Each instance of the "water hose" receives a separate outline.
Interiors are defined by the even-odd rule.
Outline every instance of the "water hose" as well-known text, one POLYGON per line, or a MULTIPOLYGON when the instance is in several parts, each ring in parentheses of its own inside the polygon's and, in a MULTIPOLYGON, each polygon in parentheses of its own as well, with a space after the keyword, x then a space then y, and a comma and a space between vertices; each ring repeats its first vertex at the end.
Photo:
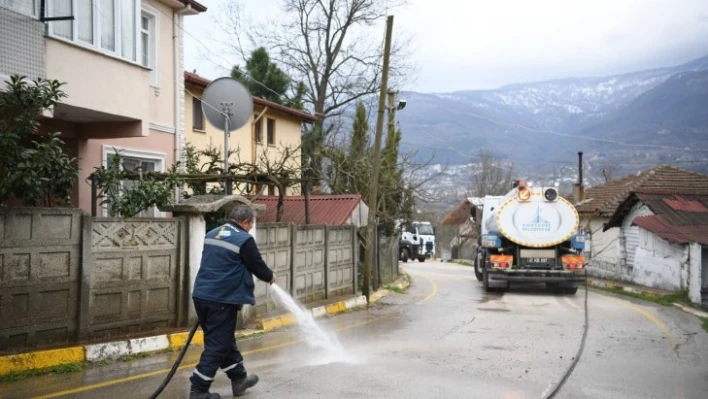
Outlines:
POLYGON ((199 326, 199 322, 197 321, 192 328, 189 333, 187 339, 170 371, 166 377, 156 391, 151 394, 150 399, 154 399, 158 397, 173 377, 177 370, 184 357, 193 337, 197 330, 199 326))
MULTIPOLYGON (((557 384, 554 388, 544 399, 553 399, 559 392, 574 370, 584 350, 585 345, 589 328, 588 303, 588 295, 589 287, 587 281, 587 269, 585 269, 585 289, 584 320, 583 333, 579 349, 571 364, 560 381, 557 384)), ((586 268, 587 264, 584 265, 586 268)))

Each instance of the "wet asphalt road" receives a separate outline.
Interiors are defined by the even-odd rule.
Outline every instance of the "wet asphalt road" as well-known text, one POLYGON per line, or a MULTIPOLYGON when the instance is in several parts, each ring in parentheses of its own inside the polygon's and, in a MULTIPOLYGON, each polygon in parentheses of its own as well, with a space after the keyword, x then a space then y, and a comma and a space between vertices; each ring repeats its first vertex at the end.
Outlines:
MULTIPOLYGON (((504 294, 486 294, 470 268, 447 263, 427 262, 404 265, 413 281, 407 294, 393 294, 381 300, 373 309, 345 314, 321 321, 328 330, 334 331, 354 359, 350 362, 331 361, 322 350, 309 348, 295 328, 239 342, 249 372, 258 374, 262 380, 245 398, 543 398, 561 378, 578 350, 584 321, 584 289, 574 296, 560 296, 547 293, 542 286, 513 286, 504 294)), ((674 309, 591 291, 589 295, 590 328, 584 354, 557 398, 708 398, 708 337, 695 317, 674 309)), ((97 398, 147 398, 160 383, 175 355, 164 354, 136 360, 95 367, 77 374, 45 376, 0 385, 0 398, 54 397, 97 398)), ((161 397, 187 398, 189 376, 200 353, 196 349, 189 352, 181 369, 161 397)), ((231 398, 229 382, 219 373, 211 390, 231 398)))

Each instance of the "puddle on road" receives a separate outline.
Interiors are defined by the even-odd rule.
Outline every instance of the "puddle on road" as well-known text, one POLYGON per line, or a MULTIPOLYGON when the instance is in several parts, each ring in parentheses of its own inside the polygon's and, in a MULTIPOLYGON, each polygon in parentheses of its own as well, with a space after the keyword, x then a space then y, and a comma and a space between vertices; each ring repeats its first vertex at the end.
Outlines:
POLYGON ((487 293, 486 295, 480 298, 476 298, 472 300, 479 304, 481 304, 489 302, 493 300, 497 300, 502 299, 504 294, 503 293, 497 294, 491 294, 487 293))
POLYGON ((482 311, 499 312, 510 312, 510 310, 509 309, 499 308, 477 308, 477 309, 482 311))

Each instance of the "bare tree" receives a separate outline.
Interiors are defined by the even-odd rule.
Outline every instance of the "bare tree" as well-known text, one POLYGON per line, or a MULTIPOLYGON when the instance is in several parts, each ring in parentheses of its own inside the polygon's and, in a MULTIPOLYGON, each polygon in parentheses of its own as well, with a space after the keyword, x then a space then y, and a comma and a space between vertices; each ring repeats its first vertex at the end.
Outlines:
POLYGON ((473 168, 475 164, 479 165, 478 170, 470 170, 471 193, 473 196, 482 197, 489 195, 502 195, 510 190, 514 175, 514 170, 513 166, 506 166, 495 159, 491 152, 483 150, 480 153, 478 162, 472 162, 473 168))
MULTIPOLYGON (((227 12, 232 13, 226 26, 232 29, 232 47, 241 57, 245 54, 242 37, 247 36, 253 47, 263 46, 269 50, 273 57, 295 81, 304 83, 303 105, 312 111, 318 119, 312 130, 303 136, 303 151, 307 157, 314 157, 313 166, 316 178, 320 176, 321 155, 319 151, 329 134, 341 125, 332 122, 345 111, 348 106, 379 91, 383 49, 380 29, 373 29, 385 16, 387 11, 400 5, 402 0, 282 0, 282 7, 285 14, 269 22, 255 26, 247 35, 243 35, 243 18, 238 7, 231 7, 227 12)), ((410 63, 406 46, 409 41, 399 35, 393 46, 389 76, 391 86, 402 84, 403 80, 411 78, 414 68, 410 63)))

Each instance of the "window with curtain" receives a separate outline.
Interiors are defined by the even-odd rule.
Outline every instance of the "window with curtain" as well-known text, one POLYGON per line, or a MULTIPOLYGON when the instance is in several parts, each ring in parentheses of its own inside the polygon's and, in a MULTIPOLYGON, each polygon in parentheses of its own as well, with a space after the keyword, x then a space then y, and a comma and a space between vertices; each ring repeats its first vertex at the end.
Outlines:
POLYGON ((114 52, 116 49, 116 23, 115 0, 96 0, 99 5, 99 9, 101 24, 101 47, 106 50, 114 52))
MULTIPOLYGON (((48 16, 57 17, 74 16, 72 0, 53 0, 50 4, 48 16)), ((56 21, 50 22, 51 30, 54 35, 70 40, 73 40, 73 21, 69 20, 65 21, 56 21)))
POLYGON ((120 0, 121 44, 121 53, 124 58, 134 61, 136 60, 136 6, 135 1, 131 0, 120 0))
MULTIPOLYGON (((157 11, 139 11, 140 0, 47 0, 47 16, 56 17, 74 17, 74 21, 54 21, 48 22, 50 35, 55 37, 80 43, 111 54, 152 68, 156 65, 154 57, 156 53, 155 46, 156 25, 157 11)), ((0 6, 14 2, 21 1, 31 11, 39 0, 0 0, 0 6)), ((151 74, 152 81, 156 81, 156 74, 151 74)))
POLYGON ((78 39, 82 42, 89 44, 94 44, 94 10, 92 4, 92 0, 77 0, 76 20, 78 27, 78 39))

